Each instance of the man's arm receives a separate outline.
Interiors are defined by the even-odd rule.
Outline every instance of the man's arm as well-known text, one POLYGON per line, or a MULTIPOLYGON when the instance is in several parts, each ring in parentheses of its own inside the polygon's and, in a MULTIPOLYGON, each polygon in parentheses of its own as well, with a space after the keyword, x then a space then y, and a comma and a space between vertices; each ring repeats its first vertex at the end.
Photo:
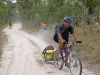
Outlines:
POLYGON ((74 34, 73 32, 72 36, 76 39, 74 40, 78 41, 78 38, 75 32, 74 34))
POLYGON ((58 37, 61 42, 63 43, 65 41, 62 37, 60 33, 58 33, 58 37))

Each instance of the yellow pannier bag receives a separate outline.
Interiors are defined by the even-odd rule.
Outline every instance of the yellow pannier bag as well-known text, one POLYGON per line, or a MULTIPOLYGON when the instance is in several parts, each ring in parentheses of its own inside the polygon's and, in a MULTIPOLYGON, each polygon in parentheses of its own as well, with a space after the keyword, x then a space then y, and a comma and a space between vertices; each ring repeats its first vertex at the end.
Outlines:
POLYGON ((53 56, 54 50, 46 50, 42 52, 42 58, 43 58, 47 60, 49 60, 53 58, 53 56))
POLYGON ((47 46, 46 47, 43 51, 42 54, 42 58, 44 58, 46 60, 51 60, 53 58, 54 48, 53 46, 49 45, 47 46))

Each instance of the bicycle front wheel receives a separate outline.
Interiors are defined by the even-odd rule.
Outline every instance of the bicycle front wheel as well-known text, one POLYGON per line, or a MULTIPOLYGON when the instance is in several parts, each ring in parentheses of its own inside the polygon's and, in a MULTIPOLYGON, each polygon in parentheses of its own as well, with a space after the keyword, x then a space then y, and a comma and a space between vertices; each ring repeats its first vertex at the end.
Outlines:
POLYGON ((72 54, 69 60, 70 70, 71 74, 74 75, 81 75, 82 73, 82 64, 80 59, 76 54, 72 54))
POLYGON ((63 64, 63 60, 61 54, 56 50, 54 53, 53 57, 54 59, 54 64, 57 69, 61 70, 63 66, 64 62, 63 64))

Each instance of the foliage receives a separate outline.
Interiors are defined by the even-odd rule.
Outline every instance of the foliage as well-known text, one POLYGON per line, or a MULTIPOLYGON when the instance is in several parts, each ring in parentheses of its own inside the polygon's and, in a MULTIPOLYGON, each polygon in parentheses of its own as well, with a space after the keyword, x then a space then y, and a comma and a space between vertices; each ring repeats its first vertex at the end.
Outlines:
MULTIPOLYGON (((47 23, 47 25, 55 23, 59 23, 63 21, 64 16, 68 16, 67 15, 71 16, 73 20, 73 24, 77 21, 84 22, 82 21, 88 22, 87 19, 88 21, 88 15, 92 17, 91 18, 95 16, 97 19, 97 16, 99 16, 99 14, 97 15, 93 15, 95 14, 93 13, 95 8, 100 4, 100 1, 98 0, 73 0, 69 1, 71 0, 17 0, 17 8, 19 11, 20 12, 22 21, 26 23, 26 22, 28 23, 29 22, 31 23, 33 27, 38 24, 37 28, 38 26, 39 28, 41 21, 45 21, 43 22, 47 23)), ((90 21, 94 19, 89 19, 89 23, 90 22, 92 22, 90 21)), ((99 10, 96 11, 99 12, 99 10)))
POLYGON ((98 4, 99 0, 86 0, 86 6, 91 8, 95 8, 99 3, 98 4))
POLYGON ((3 21, 3 22, 6 21, 4 22, 11 21, 12 17, 12 12, 15 7, 15 4, 13 3, 9 0, 1 0, 0 3, 0 22, 3 21))

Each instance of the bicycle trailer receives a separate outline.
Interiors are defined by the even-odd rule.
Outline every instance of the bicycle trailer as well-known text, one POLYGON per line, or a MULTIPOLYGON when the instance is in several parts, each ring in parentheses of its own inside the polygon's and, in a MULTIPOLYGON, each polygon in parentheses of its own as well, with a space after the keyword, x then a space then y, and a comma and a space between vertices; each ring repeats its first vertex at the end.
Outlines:
POLYGON ((49 45, 50 46, 45 46, 47 47, 43 50, 42 54, 42 58, 44 58, 46 60, 53 60, 53 54, 55 50, 54 51, 54 47, 49 45))

